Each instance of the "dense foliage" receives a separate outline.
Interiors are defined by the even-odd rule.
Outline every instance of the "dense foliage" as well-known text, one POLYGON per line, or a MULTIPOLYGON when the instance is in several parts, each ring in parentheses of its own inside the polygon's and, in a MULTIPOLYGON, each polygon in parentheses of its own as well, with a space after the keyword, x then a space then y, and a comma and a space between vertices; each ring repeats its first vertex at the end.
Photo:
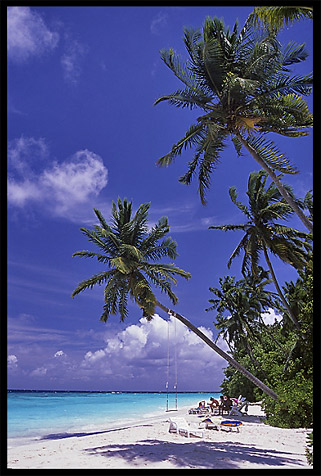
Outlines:
POLYGON ((258 365, 253 364, 245 348, 240 346, 233 353, 234 357, 255 375, 270 386, 278 394, 278 399, 274 400, 264 394, 231 367, 227 367, 222 385, 223 391, 231 395, 245 394, 248 399, 254 401, 263 399, 263 408, 267 417, 266 422, 275 426, 290 428, 302 427, 311 428, 313 424, 313 269, 311 260, 295 283, 287 283, 284 287, 288 301, 297 314, 301 327, 300 331, 294 330, 291 322, 284 312, 282 321, 267 326, 260 331, 260 341, 248 338, 251 342, 252 352, 258 365))

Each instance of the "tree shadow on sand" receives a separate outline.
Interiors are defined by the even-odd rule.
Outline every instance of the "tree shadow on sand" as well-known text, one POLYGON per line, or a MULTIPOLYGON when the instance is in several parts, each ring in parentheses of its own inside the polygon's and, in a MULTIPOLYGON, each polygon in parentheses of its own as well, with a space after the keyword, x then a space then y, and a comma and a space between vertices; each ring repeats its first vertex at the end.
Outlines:
MULTIPOLYGON (((302 462, 295 458, 296 454, 268 449, 266 450, 240 443, 195 441, 191 443, 180 443, 157 440, 144 440, 136 444, 119 444, 89 448, 83 451, 91 455, 99 455, 108 458, 114 457, 119 457, 126 461, 133 468, 140 468, 152 463, 154 464, 161 463, 168 460, 178 469, 182 468, 215 469, 221 468, 232 469, 238 469, 244 467, 244 462, 248 465, 265 465, 267 467, 277 467, 281 469, 291 468, 300 469, 306 468, 302 462)), ((251 469, 247 465, 246 469, 251 469)))

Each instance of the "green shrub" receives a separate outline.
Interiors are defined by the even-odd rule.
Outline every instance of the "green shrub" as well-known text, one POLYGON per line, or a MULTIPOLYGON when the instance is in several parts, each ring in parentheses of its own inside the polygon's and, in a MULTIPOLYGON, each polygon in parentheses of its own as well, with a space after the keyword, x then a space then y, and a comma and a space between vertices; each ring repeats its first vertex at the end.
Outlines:
POLYGON ((266 414, 266 423, 275 426, 285 428, 311 428, 313 424, 313 388, 311 376, 305 376, 303 371, 299 371, 293 378, 288 380, 283 383, 279 383, 275 389, 278 396, 276 401, 269 397, 264 398, 263 408, 266 414))

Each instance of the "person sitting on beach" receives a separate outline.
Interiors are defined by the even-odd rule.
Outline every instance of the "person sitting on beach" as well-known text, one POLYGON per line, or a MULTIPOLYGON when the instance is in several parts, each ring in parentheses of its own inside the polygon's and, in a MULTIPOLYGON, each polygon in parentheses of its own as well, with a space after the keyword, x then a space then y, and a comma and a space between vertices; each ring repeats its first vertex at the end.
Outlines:
POLYGON ((205 400, 200 402, 199 403, 199 408, 205 408, 205 400))
POLYGON ((225 410, 229 413, 232 407, 232 402, 229 396, 225 395, 223 401, 222 414, 223 416, 223 411, 225 410))
POLYGON ((219 408, 219 404, 218 400, 217 400, 212 397, 210 397, 210 403, 208 404, 210 407, 212 412, 215 410, 213 409, 219 408))
POLYGON ((219 415, 223 415, 223 409, 224 401, 223 396, 220 396, 219 399, 219 415))
POLYGON ((223 415, 224 410, 228 412, 229 413, 232 406, 232 402, 229 396, 225 395, 223 396, 225 397, 220 397, 221 401, 220 399, 219 414, 219 415, 223 415))

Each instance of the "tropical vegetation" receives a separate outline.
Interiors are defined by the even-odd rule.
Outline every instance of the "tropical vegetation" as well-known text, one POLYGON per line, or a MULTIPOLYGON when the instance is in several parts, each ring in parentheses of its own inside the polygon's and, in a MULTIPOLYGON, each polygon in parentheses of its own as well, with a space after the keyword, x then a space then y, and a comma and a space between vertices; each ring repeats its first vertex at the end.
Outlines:
MULTIPOLYGON (((269 250, 274 255, 297 269, 302 269, 307 262, 308 254, 312 247, 310 243, 311 235, 281 224, 276 220, 286 220, 293 214, 293 210, 283 198, 273 181, 267 188, 266 184, 268 175, 265 171, 251 172, 248 181, 248 189, 247 193, 249 204, 249 208, 237 200, 237 192, 235 187, 229 187, 229 193, 232 201, 247 218, 247 222, 243 224, 232 224, 208 227, 212 229, 228 231, 244 230, 244 235, 232 254, 227 264, 229 268, 233 260, 244 250, 244 256, 241 269, 243 276, 251 272, 255 277, 258 273, 258 265, 261 251, 263 252, 270 274, 280 298, 296 328, 300 329, 300 325, 283 295, 276 277, 269 254, 269 250)), ((296 200, 290 187, 284 184, 288 192, 300 207, 304 207, 304 203, 296 200)))
MULTIPOLYGON (((250 343, 254 360, 250 358, 242 342, 238 338, 233 341, 232 355, 247 368, 265 381, 277 391, 278 399, 274 400, 264 396, 260 390, 247 381, 230 366, 225 369, 225 378, 222 384, 223 391, 230 394, 244 393, 251 401, 263 400, 263 405, 267 418, 267 423, 281 427, 300 427, 311 428, 313 424, 313 271, 312 260, 309 260, 305 268, 299 272, 299 277, 295 283, 291 282, 284 285, 284 291, 291 306, 301 324, 301 330, 298 332, 287 318, 285 313, 280 309, 279 319, 273 323, 260 327, 259 339, 248 332, 247 339, 250 343)), ((225 328, 219 320, 216 325, 223 332, 225 328)), ((246 321, 246 317, 240 319, 246 321)))
POLYGON ((302 96, 311 94, 312 82, 312 74, 302 76, 292 75, 289 67, 305 60, 308 54, 304 44, 298 45, 292 42, 282 48, 274 32, 252 28, 253 19, 249 17, 241 31, 237 21, 232 30, 226 27, 223 21, 215 17, 206 19, 202 31, 184 28, 184 42, 188 55, 188 60, 184 61, 171 49, 161 51, 161 57, 166 65, 183 84, 184 88, 158 98, 154 104, 166 101, 173 106, 190 109, 200 109, 203 113, 169 152, 158 160, 158 165, 167 166, 188 147, 194 147, 195 151, 193 159, 188 165, 187 171, 178 181, 189 185, 196 174, 198 178, 198 189, 202 203, 206 204, 206 193, 210 186, 212 173, 217 166, 230 137, 238 155, 242 154, 242 146, 269 175, 283 197, 311 233, 313 228, 311 223, 283 185, 275 171, 288 174, 297 174, 298 170, 273 142, 264 137, 269 133, 274 133, 289 137, 300 137, 308 134, 309 129, 312 125, 312 116, 302 96))

